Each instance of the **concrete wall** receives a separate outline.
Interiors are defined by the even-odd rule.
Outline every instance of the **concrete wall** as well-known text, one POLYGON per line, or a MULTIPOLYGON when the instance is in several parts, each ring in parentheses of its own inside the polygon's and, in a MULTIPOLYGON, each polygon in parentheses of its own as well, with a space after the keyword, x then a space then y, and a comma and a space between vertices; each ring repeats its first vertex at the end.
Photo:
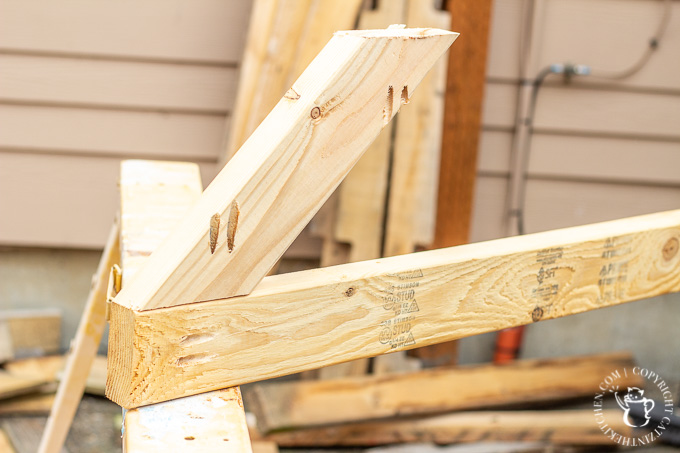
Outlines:
MULTIPOLYGON (((65 351, 74 335, 87 298, 93 276, 101 255, 100 251, 64 249, 28 248, 14 248, 2 247, 0 251, 0 309, 16 309, 59 308, 62 312, 62 335, 61 348, 65 351)), ((105 352, 106 339, 100 351, 105 352)))

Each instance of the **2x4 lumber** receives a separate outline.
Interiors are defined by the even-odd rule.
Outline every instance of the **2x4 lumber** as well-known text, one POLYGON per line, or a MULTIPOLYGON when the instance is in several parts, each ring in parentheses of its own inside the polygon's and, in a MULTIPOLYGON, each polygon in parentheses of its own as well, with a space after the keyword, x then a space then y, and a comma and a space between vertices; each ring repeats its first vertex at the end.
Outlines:
MULTIPOLYGON (((415 252, 418 247, 426 248, 432 245, 434 238, 437 198, 437 189, 444 109, 444 99, 448 54, 436 64, 423 80, 418 93, 403 110, 398 120, 394 137, 389 196, 385 229, 384 256, 391 256, 415 252)), ((449 29, 451 22, 449 12, 436 9, 434 1, 410 0, 406 3, 405 20, 406 25, 449 29)), ((471 35, 462 39, 476 41, 476 35, 471 35)))
POLYGON ((16 358, 54 353, 59 350, 61 339, 61 327, 62 315, 60 310, 47 308, 43 309, 27 309, 5 310, 0 311, 0 362, 16 358))
POLYGON ((353 29, 361 0, 352 0, 341 2, 330 2, 322 0, 256 0, 253 4, 247 38, 240 72, 237 96, 225 148, 219 156, 222 165, 229 161, 321 49, 336 30, 353 29))
POLYGON ((96 356, 106 322, 107 297, 110 269, 120 259, 119 238, 119 231, 118 226, 114 224, 109 234, 106 246, 102 254, 82 316, 73 342, 66 361, 66 365, 47 424, 43 433, 38 451, 40 453, 58 453, 63 446, 83 394, 92 364, 96 356))
MULTIPOLYGON (((122 162, 120 182, 121 208, 121 246, 122 288, 138 278, 137 271, 165 238, 201 195, 202 185, 198 165, 178 162, 159 162, 132 160, 122 162)), ((124 451, 128 453, 155 451, 207 452, 212 451, 251 452, 244 411, 239 388, 223 390, 128 411, 124 411, 123 432, 124 451)), ((113 323, 109 341, 115 337, 113 323)), ((120 362, 112 361, 111 367, 119 366, 120 362)))
MULTIPOLYGON (((381 253, 388 178, 389 156, 395 122, 391 122, 381 131, 310 224, 315 234, 323 238, 320 267, 379 258, 381 253)), ((358 29, 373 29, 386 28, 393 24, 404 23, 406 0, 379 1, 374 9, 363 8, 359 17, 358 29)), ((318 369, 318 379, 327 379, 366 374, 369 368, 369 359, 360 359, 355 361, 342 363, 318 369)), ((423 94, 420 88, 419 95, 423 94)))
MULTIPOLYGON (((53 406, 56 394, 54 393, 48 393, 44 394, 31 394, 0 400, 0 416, 20 416, 35 415, 48 416, 53 406)), ((3 451, 0 447, 0 451, 3 451)))
MULTIPOLYGON (((349 245, 347 262, 354 262, 380 258, 382 249, 384 221, 388 181, 390 151, 395 123, 391 121, 380 133, 349 173, 338 189, 337 212, 333 232, 334 240, 349 245)), ((405 23, 406 0, 378 1, 374 9, 362 9, 359 20, 359 29, 385 28, 393 24, 405 23)))
MULTIPOLYGON (((440 156, 444 109, 444 102, 448 54, 435 65, 422 82, 418 96, 414 97, 403 111, 395 127, 391 160, 389 195, 385 223, 383 256, 399 255, 430 248, 434 240, 440 156)), ((410 26, 414 25, 450 29, 451 21, 448 11, 438 9, 433 0, 408 0, 405 5, 405 23, 410 26)), ((407 370, 409 365, 423 366, 419 360, 409 357, 397 357, 403 353, 377 357, 374 362, 374 372, 379 373, 381 369, 407 370)))
POLYGON ((248 429, 244 421, 243 404, 239 388, 233 387, 188 398, 183 398, 130 411, 124 412, 124 451, 128 453, 162 451, 239 453, 251 451, 248 429))
POLYGON ((117 304, 130 308, 144 310, 247 294, 259 283, 387 123, 398 111, 402 103, 400 94, 405 87, 412 92, 430 68, 449 47, 457 34, 433 29, 388 29, 384 30, 338 32, 334 36, 243 146, 219 174, 179 224, 139 271, 139 276, 123 287, 116 299, 117 304))
MULTIPOLYGON (((449 54, 444 98, 443 127, 439 165, 438 188, 433 243, 425 244, 438 248, 461 245, 469 242, 477 171, 477 159, 481 131, 482 113, 490 32, 491 0, 458 0, 446 2, 450 16, 452 29, 460 30, 463 36, 453 52, 449 54)), ((458 353, 457 343, 444 343, 415 350, 411 353, 430 365, 452 365, 457 363, 458 353)))
POLYGON ((127 408, 293 373, 359 358, 369 357, 574 314, 680 290, 680 210, 388 258, 268 277, 251 295, 148 311, 136 311, 112 303, 107 396, 127 408), (157 351, 151 361, 147 351, 157 351))
MULTIPOLYGON (((65 369, 67 364, 68 356, 55 355, 51 356, 36 357, 16 360, 4 364, 4 369, 14 376, 26 377, 45 380, 47 382, 55 382, 70 379, 65 369)), ((96 395, 105 395, 106 368, 107 360, 105 356, 98 355, 93 357, 85 383, 84 392, 96 395)))
MULTIPOLYGON (((440 444, 501 441, 540 441, 552 444, 571 445, 613 445, 612 440, 601 431, 594 419, 592 410, 558 411, 475 412, 467 412, 417 419, 404 419, 359 423, 290 431, 271 434, 265 438, 273 441, 282 447, 291 447, 370 446, 414 442, 431 442, 440 444)), ((625 436, 632 433, 631 428, 625 425, 618 409, 604 411, 612 429, 625 436)))
POLYGON ((16 376, 4 371, 0 371, 0 400, 6 398, 33 393, 40 390, 47 382, 46 380, 26 377, 16 376))
POLYGON ((16 450, 14 448, 9 438, 3 429, 0 429, 0 451, 2 451, 8 453, 15 453, 16 450))
MULTIPOLYGON (((431 369, 413 373, 348 378, 324 381, 305 381, 256 384, 246 392, 246 400, 257 419, 258 427, 264 432, 283 429, 307 427, 410 415, 423 415, 454 411, 528 404, 592 396, 596 393, 603 378, 613 370, 634 367, 631 354, 621 353, 545 360, 525 360, 502 367, 487 365, 468 367, 431 369)), ((630 375, 620 386, 641 387, 641 377, 630 375)))
POLYGON ((441 145, 439 188, 434 246, 438 248, 466 244, 469 239, 473 206, 478 153, 482 119, 482 109, 484 96, 492 0, 456 0, 447 3, 451 18, 451 27, 461 31, 462 36, 453 51, 449 53, 444 112, 444 126, 441 145))

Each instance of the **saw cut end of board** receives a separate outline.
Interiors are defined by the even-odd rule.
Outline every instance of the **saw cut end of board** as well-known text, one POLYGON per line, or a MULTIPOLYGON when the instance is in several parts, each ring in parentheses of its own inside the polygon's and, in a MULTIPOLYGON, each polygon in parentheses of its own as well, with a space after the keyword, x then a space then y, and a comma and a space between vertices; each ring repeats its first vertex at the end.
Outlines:
POLYGON ((116 296, 115 303, 139 311, 189 304, 249 294, 268 272, 337 187, 365 151, 402 106, 401 93, 413 93, 426 74, 450 47, 457 34, 439 29, 392 29, 337 32, 250 137, 222 170, 164 241, 150 256, 133 280, 116 296))
POLYGON ((457 38, 459 34, 455 32, 434 28, 400 28, 404 25, 394 25, 384 29, 360 30, 337 31, 333 36, 354 36, 364 38, 391 38, 414 39, 419 39, 436 36, 450 36, 450 41, 449 45, 457 38))

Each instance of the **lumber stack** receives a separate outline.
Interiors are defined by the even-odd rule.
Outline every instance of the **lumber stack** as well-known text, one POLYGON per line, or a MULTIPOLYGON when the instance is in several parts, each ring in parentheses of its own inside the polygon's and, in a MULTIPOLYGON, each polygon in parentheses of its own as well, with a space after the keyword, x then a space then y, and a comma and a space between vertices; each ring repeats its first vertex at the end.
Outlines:
MULTIPOLYGON (((44 356, 13 360, 5 363, 0 371, 0 416, 48 415, 54 402, 57 385, 61 380, 63 371, 66 364, 66 357, 62 355, 49 355, 44 356)), ((105 392, 106 368, 106 356, 97 356, 94 361, 88 377, 85 389, 86 393, 93 395, 103 396, 105 392)))
MULTIPOLYGON (((592 409, 568 410, 555 407, 581 399, 592 399, 604 377, 614 370, 634 367, 633 359, 627 352, 591 356, 541 360, 526 360, 503 366, 486 365, 466 367, 450 367, 383 376, 359 376, 319 381, 301 381, 255 384, 247 390, 245 396, 246 407, 256 415, 258 429, 265 433, 265 439, 284 447, 364 447, 389 444, 419 442, 442 444, 499 441, 539 441, 557 445, 607 445, 610 440, 601 431, 594 419, 592 409)), ((631 373, 618 382, 621 386, 642 387, 642 378, 631 373)), ((621 433, 631 432, 620 417, 613 412, 607 414, 609 420, 618 421, 618 425, 611 427, 621 433)))
POLYGON ((45 308, 45 309, 0 310, 0 363, 13 359, 55 353, 59 351, 61 338, 61 312, 57 309, 45 308))

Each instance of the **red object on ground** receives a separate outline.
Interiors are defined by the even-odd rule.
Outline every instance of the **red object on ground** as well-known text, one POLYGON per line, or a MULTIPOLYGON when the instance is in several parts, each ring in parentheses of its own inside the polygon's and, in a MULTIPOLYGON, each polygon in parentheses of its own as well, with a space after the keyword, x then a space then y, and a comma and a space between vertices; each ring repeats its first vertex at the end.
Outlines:
POLYGON ((516 359, 521 348, 524 331, 524 326, 521 326, 499 331, 497 335, 496 344, 496 348, 494 352, 493 363, 496 364, 501 364, 510 362, 516 359))

